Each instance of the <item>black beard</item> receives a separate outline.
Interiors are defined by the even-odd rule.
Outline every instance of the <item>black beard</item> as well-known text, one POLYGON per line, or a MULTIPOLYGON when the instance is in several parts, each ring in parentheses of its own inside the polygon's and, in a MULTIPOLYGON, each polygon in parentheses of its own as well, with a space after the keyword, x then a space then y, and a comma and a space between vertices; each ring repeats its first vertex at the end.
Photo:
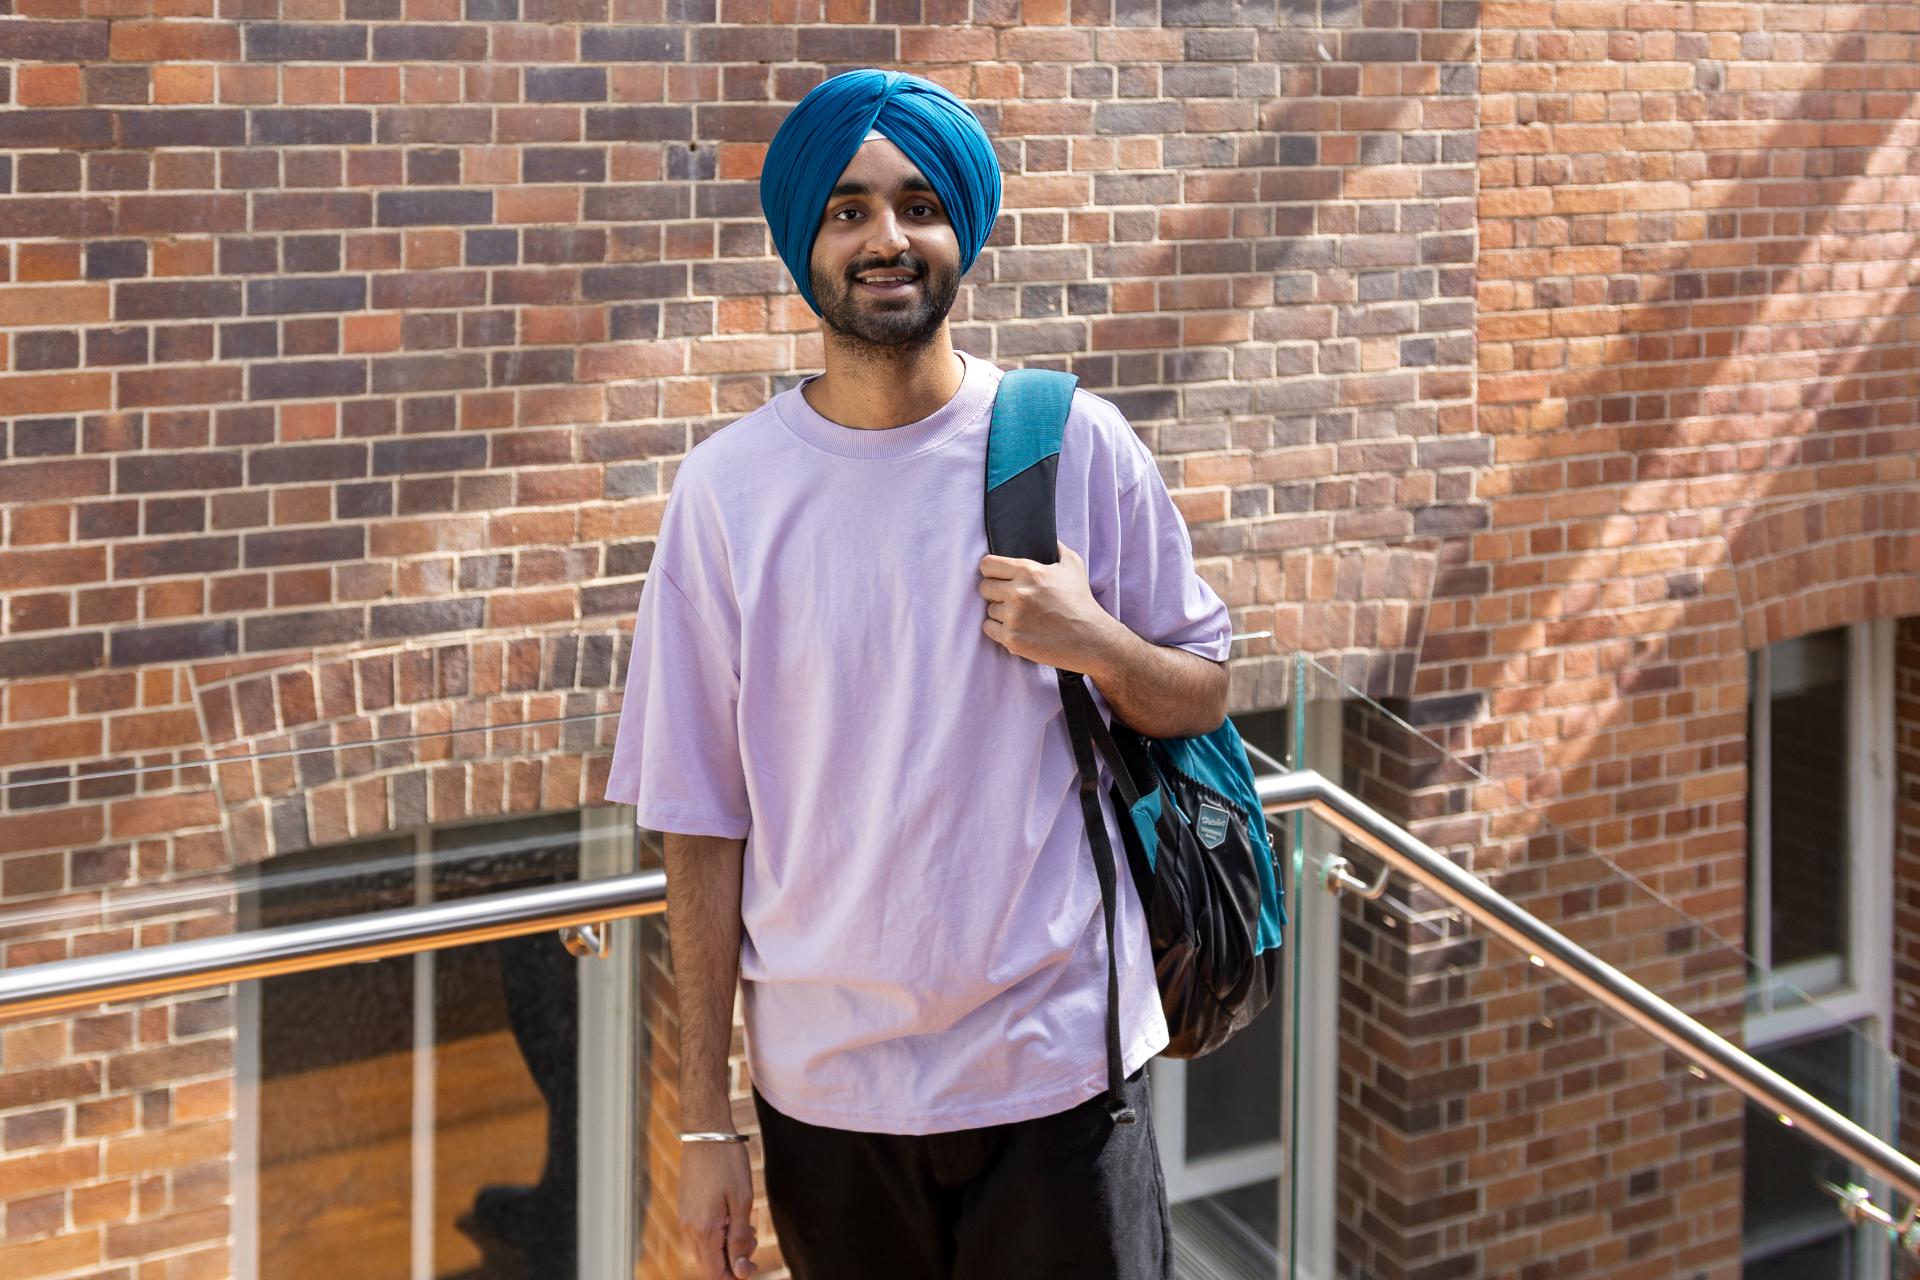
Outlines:
POLYGON ((811 281, 816 300, 821 304, 822 317, 831 332, 853 348, 881 348, 892 354, 926 347, 938 333, 957 297, 959 275, 956 270, 934 271, 904 255, 897 263, 861 263, 838 282, 816 268, 811 281), (913 271, 919 278, 917 295, 905 301, 871 301, 858 295, 854 276, 889 269, 913 271))

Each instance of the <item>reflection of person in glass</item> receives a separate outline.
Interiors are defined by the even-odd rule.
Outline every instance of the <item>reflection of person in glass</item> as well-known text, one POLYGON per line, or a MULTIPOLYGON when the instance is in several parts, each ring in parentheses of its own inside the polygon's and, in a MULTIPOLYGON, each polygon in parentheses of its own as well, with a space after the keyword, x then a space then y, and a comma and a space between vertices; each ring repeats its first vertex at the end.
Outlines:
POLYGON ((579 1134, 578 1043, 579 1029, 578 964, 554 933, 497 940, 492 945, 498 957, 507 1015, 515 1042, 546 1105, 546 1146, 542 1171, 535 1185, 491 1185, 479 1191, 471 1211, 472 1233, 484 1246, 496 1240, 521 1254, 524 1280, 576 1280, 579 1134))
POLYGON ((729 1104, 727 1062, 736 975, 744 981, 747 1046, 773 1219, 795 1280, 1069 1277, 1162 1280, 1170 1266, 1165 1192, 1147 1110, 1144 1063, 1167 1043, 1141 907, 1123 867, 1115 947, 1121 1038, 1109 1091, 1109 970, 1101 901, 1055 669, 1080 672, 1126 724, 1161 737, 1211 732, 1226 714, 1228 610, 1193 570, 1190 541, 1150 453, 1114 404, 1076 391, 1057 463, 1057 564, 985 554, 986 431, 1001 369, 953 347, 947 315, 999 212, 1000 170, 981 121, 945 88, 895 71, 857 70, 826 80, 789 113, 765 156, 760 196, 778 250, 822 324, 826 369, 700 443, 679 467, 642 596, 608 794, 665 836, 671 941, 682 1033, 680 1215, 704 1280, 754 1273, 750 1165, 729 1104))

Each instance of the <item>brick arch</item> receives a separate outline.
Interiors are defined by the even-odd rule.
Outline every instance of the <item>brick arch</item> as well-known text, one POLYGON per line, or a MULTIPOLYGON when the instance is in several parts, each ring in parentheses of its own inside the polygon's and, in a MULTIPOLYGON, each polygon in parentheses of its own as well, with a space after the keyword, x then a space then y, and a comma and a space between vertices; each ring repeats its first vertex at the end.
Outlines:
POLYGON ((302 849, 472 817, 568 808, 591 803, 603 793, 614 719, 515 728, 523 724, 616 711, 631 636, 621 629, 509 637, 477 637, 439 645, 290 653, 194 668, 195 696, 210 751, 217 758, 215 792, 225 813, 231 861, 241 865, 302 849))
POLYGON ((1725 535, 1746 648, 1753 650, 1817 630, 1871 620, 1920 614, 1920 491, 1883 489, 1842 493, 1751 510, 1727 521, 1725 535))

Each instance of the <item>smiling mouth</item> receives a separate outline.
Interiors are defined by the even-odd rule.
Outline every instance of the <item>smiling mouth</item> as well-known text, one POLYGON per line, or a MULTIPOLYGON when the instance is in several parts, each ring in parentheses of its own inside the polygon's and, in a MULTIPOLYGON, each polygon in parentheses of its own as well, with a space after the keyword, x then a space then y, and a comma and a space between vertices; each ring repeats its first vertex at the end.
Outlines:
POLYGON ((856 280, 855 282, 861 289, 878 296, 900 296, 910 291, 917 282, 916 278, 883 283, 872 283, 856 280))

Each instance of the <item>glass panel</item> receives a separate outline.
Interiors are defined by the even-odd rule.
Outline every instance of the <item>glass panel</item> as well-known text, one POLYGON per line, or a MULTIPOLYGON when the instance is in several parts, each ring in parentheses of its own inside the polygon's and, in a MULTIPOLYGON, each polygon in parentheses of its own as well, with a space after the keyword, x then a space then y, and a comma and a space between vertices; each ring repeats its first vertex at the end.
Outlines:
MULTIPOLYGON (((1277 1277, 1282 1254, 1285 1069, 1288 1000, 1283 986, 1265 1012, 1215 1053, 1187 1062, 1160 1060, 1153 1065, 1158 1089, 1169 1085, 1181 1108, 1177 1123, 1160 1122, 1162 1151, 1167 1167, 1177 1277, 1277 1277)), ((1276 709, 1233 716, 1257 775, 1276 772, 1289 751, 1290 712, 1276 709)), ((1269 832, 1286 868, 1284 824, 1275 824, 1269 832)))
MULTIPOLYGON (((64 1045, 72 1057, 112 1046, 104 1071, 41 1067, 33 1112, 8 1111, 8 1170, 27 1175, 5 1186, 6 1234, 0 1237, 0 1274, 25 1280, 73 1274, 118 1274, 133 1262, 168 1273, 284 1280, 314 1276, 423 1280, 590 1280, 635 1273, 650 1191, 645 1133, 672 1099, 653 1090, 652 1037, 661 1023, 666 941, 660 917, 616 922, 606 958, 574 959, 551 932, 254 981, 0 1025, 15 1081, 29 1045, 64 1045)), ((307 904, 275 890, 260 897, 272 911, 298 916, 307 904)), ((676 1274, 678 1242, 669 1234, 654 1245, 665 1274, 676 1274)), ((404 892, 404 878, 384 872, 373 892, 404 892)))
POLYGON ((1216 1052, 1189 1063, 1186 1093, 1185 1155, 1189 1162, 1281 1141, 1281 1086, 1279 1074, 1283 1047, 1283 1018, 1272 1006, 1216 1052))
MULTIPOLYGON (((1843 1236, 1849 1231, 1844 1222, 1835 1222, 1832 1198, 1821 1190, 1818 1179, 1834 1175, 1834 1159, 1803 1133, 1780 1123, 1778 1118, 1749 1107, 1745 1127, 1745 1243, 1750 1268, 1757 1259, 1802 1253, 1794 1244, 1806 1242, 1808 1235, 1843 1236)), ((1768 1066, 1839 1111, 1854 1116, 1866 1115, 1865 1081, 1858 1038, 1842 1030, 1772 1047, 1757 1055, 1768 1066)), ((1808 1276, 1839 1273, 1808 1270, 1808 1276)))
MULTIPOLYGON (((1534 1264, 1550 1275, 1687 1274, 1739 1260, 1752 1213, 1822 1212, 1826 1239, 1853 1235, 1802 1153, 1749 1193, 1743 1177, 1745 1100, 1407 877, 1395 874, 1378 902, 1350 893, 1336 900, 1338 1053, 1319 1077, 1297 1060, 1291 1074, 1309 1091, 1292 1102, 1304 1117, 1330 1113, 1338 1137, 1312 1164, 1309 1143, 1293 1143, 1288 1177, 1298 1197, 1330 1183, 1338 1190, 1323 1212, 1334 1242, 1318 1262, 1306 1251, 1315 1216, 1302 1204, 1294 1274, 1315 1278, 1395 1273, 1506 1274, 1534 1264)), ((1527 776, 1490 776, 1476 743, 1450 728, 1422 728, 1322 670, 1309 683, 1303 759, 1338 758, 1335 782, 1560 933, 1729 1039, 1743 1034, 1746 979, 1743 854, 1675 840, 1674 833, 1546 798, 1608 840, 1604 853, 1555 823, 1529 792, 1527 776)), ((1869 1127, 1890 1127, 1897 1074, 1871 1023, 1859 1025, 1802 999, 1793 1012, 1804 1035, 1863 1082, 1831 1096, 1853 1099, 1869 1127)), ((1343 854, 1363 881, 1377 875, 1378 858, 1307 822, 1302 905, 1316 895, 1326 859, 1343 854)), ((1781 1243, 1797 1250, 1820 1242, 1803 1234, 1781 1243)), ((1303 1056, 1315 1040, 1302 1034, 1294 1051, 1303 1056)))
POLYGON ((1277 1178, 1252 1183, 1172 1205, 1173 1276, 1178 1280, 1266 1280, 1279 1274, 1281 1184, 1277 1178))
POLYGON ((1850 1233, 1843 1232, 1838 1235, 1800 1246, 1762 1260, 1747 1263, 1742 1270, 1743 1280, 1824 1280, 1855 1275, 1853 1259, 1853 1240, 1850 1233))
POLYGON ((100 843, 77 832, 32 859, 11 859, 6 900, 0 903, 0 948, 27 943, 26 959, 7 950, 8 967, 62 958, 73 945, 112 950, 303 920, 332 918, 526 885, 620 874, 614 863, 579 859, 580 807, 600 801, 586 761, 611 749, 615 712, 543 718, 531 701, 512 721, 347 740, 335 733, 207 762, 203 751, 180 753, 196 763, 143 764, 105 770, 89 765, 63 772, 60 781, 6 782, 8 804, 20 809, 29 793, 46 803, 32 812, 57 834, 69 815, 101 813, 92 796, 114 787, 131 798, 116 814, 116 829, 172 834, 171 853, 139 857, 129 840, 100 843), (419 849, 410 833, 431 827, 443 833, 419 849))

